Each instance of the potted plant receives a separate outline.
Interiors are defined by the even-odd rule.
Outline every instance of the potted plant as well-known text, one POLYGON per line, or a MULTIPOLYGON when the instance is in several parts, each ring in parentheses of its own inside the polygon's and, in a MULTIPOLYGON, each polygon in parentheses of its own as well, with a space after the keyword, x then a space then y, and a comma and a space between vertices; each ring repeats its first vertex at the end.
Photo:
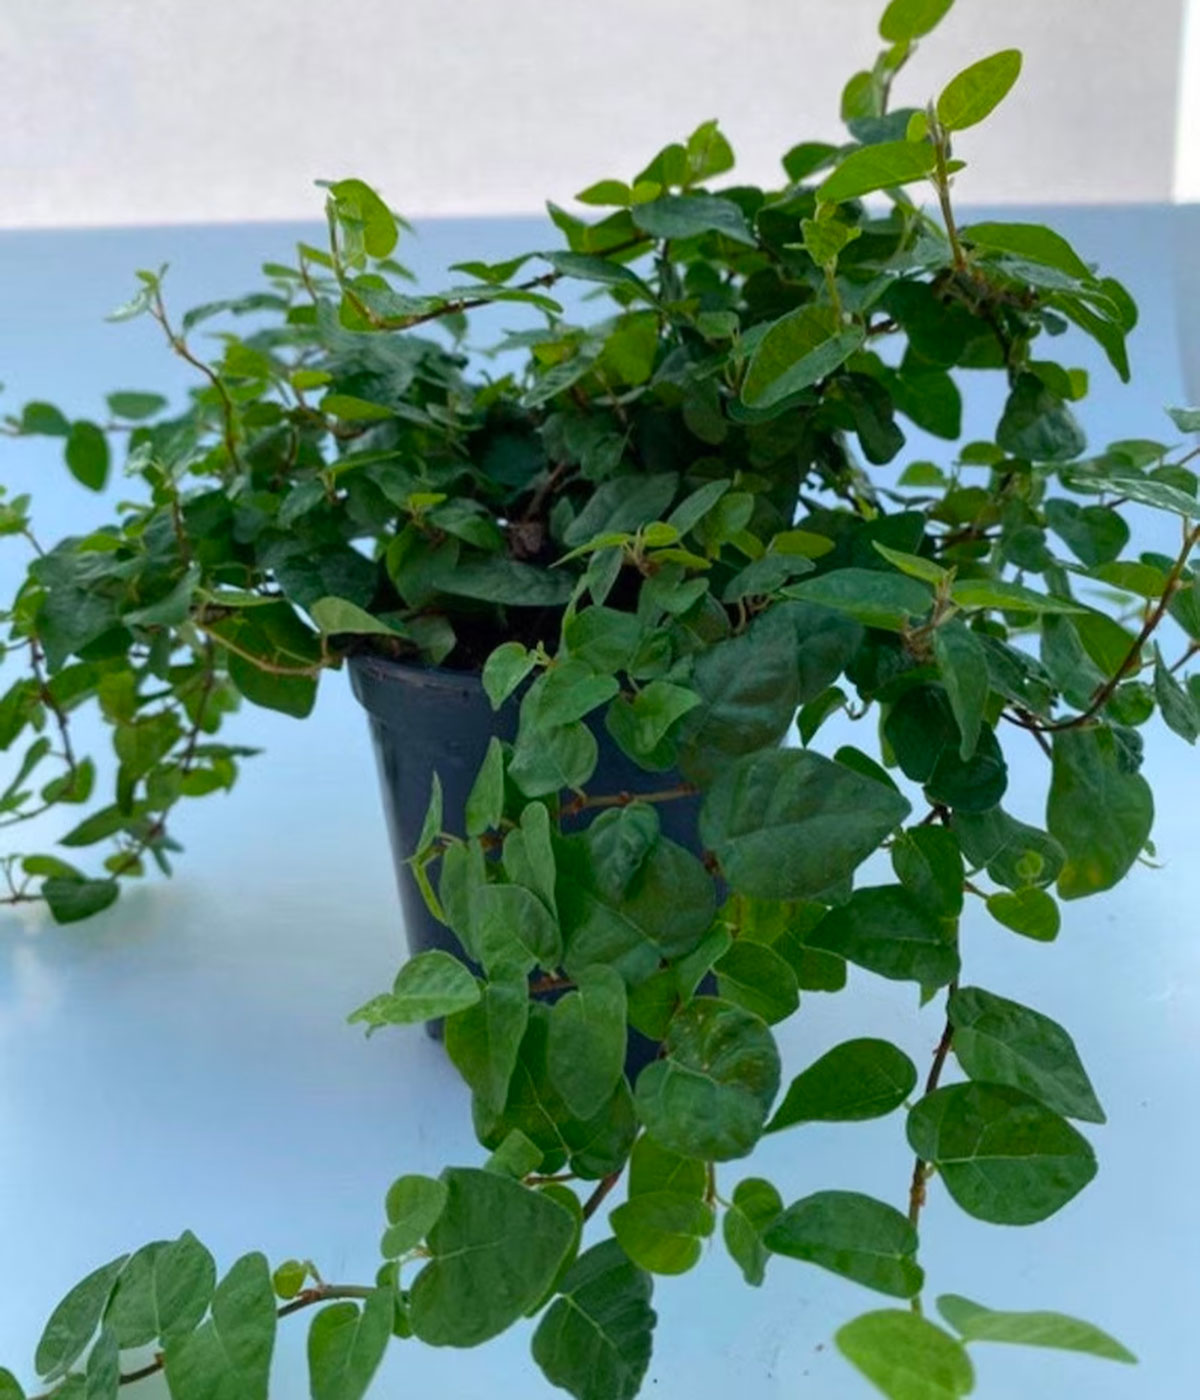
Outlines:
MULTIPOLYGON (((415 295, 393 257, 401 222, 361 180, 328 185, 329 245, 264 268, 270 288, 173 318, 155 272, 118 316, 151 315, 200 378, 184 413, 141 393, 111 397, 144 498, 86 537, 40 544, 24 497, 4 504, 0 529, 32 544, 29 572, 6 616, 20 678, 0 698, 0 744, 23 755, 0 809, 8 822, 92 798, 97 768, 74 747, 71 716, 93 701, 112 729, 116 787, 48 852, 6 856, 7 904, 43 899, 61 922, 95 914, 152 863, 169 870, 174 804, 230 787, 246 752, 220 734, 240 700, 303 717, 324 671, 345 667, 371 718, 415 954, 353 1020, 376 1027, 443 1020, 447 1050, 469 1086, 485 1165, 399 1179, 387 1194, 380 1275, 369 1284, 328 1284, 310 1263, 244 1256, 222 1277, 195 1236, 156 1242, 91 1272, 53 1312, 35 1359, 48 1395, 100 1397, 164 1367, 173 1397, 265 1396, 277 1318, 320 1304, 308 1339, 314 1397, 362 1396, 392 1335, 467 1347, 538 1315, 532 1350, 550 1382, 585 1400, 635 1396, 651 1357, 651 1277, 690 1269, 716 1228, 752 1286, 778 1256, 849 1276, 885 1300, 838 1331, 838 1347, 886 1396, 949 1398, 972 1390, 971 1344, 994 1339, 1133 1357, 1091 1323, 942 1295, 928 1317, 917 1244, 926 1191, 943 1188, 976 1219, 1035 1224, 1075 1197, 1097 1170, 1092 1146, 1074 1124, 1105 1117, 1067 1031, 1037 1011, 968 982, 957 934, 968 897, 1020 937, 1054 939, 1062 900, 1111 889, 1148 846, 1153 810, 1138 730, 1155 711, 1189 742, 1200 732, 1197 689, 1180 674, 1200 638, 1191 556, 1200 534, 1192 454, 1138 439, 1089 455, 1073 410, 1088 384, 1053 348, 1072 325, 1095 339, 1123 379, 1133 302, 1048 227, 956 221, 950 190, 974 127, 1008 94, 1021 65, 1013 49, 973 63, 923 109, 890 109, 892 81, 951 0, 892 0, 881 19, 882 53, 843 92, 848 142, 793 146, 780 190, 715 184, 734 159, 715 122, 663 150, 630 181, 602 180, 578 196, 594 219, 550 207, 567 247, 455 269, 467 280, 441 295, 415 295), (871 1119, 904 1106, 914 1162, 900 1205, 833 1188, 792 1203, 736 1166, 762 1137, 806 1121, 871 1119), (846 1041, 797 1072, 787 1088, 771 1026, 795 1014, 801 993, 839 991, 850 964, 946 1001, 946 1024, 926 1075, 886 1039, 846 1041), (1009 814, 1003 732, 1045 751, 1046 829, 1009 814), (988 371, 1004 384, 1004 407, 991 439, 961 444, 961 388, 988 371), (495 344, 490 374, 469 338, 470 312, 499 303, 532 307, 532 323, 495 344), (1180 552, 1128 557, 1129 511, 1146 506, 1181 518, 1180 552), (195 330, 220 311, 255 318, 205 358, 195 330), (948 444, 943 464, 909 459, 899 418, 948 444), (575 325, 557 297, 572 282, 595 291, 602 314, 575 325), (842 716, 875 728, 879 746, 822 743, 842 716), (110 841, 101 872, 76 867, 77 851, 110 841), (604 1208, 610 1232, 584 1245, 584 1226, 604 1208), (120 1353, 149 1344, 155 1355, 130 1371, 120 1353), (938 218, 909 195, 930 181, 938 218)), ((99 489, 109 474, 108 430, 36 402, 8 422, 10 432, 60 435, 74 477, 99 489)), ((1181 432, 1200 427, 1196 411, 1173 411, 1181 432)), ((25 1392, 0 1371, 2 1400, 25 1392)))

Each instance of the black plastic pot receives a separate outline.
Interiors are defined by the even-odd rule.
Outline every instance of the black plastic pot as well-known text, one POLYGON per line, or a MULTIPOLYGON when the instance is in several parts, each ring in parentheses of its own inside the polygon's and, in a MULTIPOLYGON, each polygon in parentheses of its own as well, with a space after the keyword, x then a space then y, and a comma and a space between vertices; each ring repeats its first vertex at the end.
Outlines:
MULTIPOLYGON (((442 785, 445 828, 452 832, 464 830, 466 801, 491 737, 511 740, 517 727, 517 705, 512 700, 495 713, 477 675, 396 662, 382 657, 361 654, 348 662, 353 693, 367 711, 380 780, 408 945, 412 954, 438 948, 466 956, 456 936, 429 913, 407 862, 419 838, 435 771, 442 785)), ((599 793, 655 791, 682 781, 677 773, 646 773, 617 748, 601 723, 595 726, 600 758, 590 788, 599 793)), ((658 809, 664 835, 699 854, 697 796, 662 804, 658 809)), ((654 1057, 658 1046, 631 1029, 628 1064, 631 1073, 654 1057)), ((430 1034, 440 1039, 441 1022, 427 1025, 430 1034)))

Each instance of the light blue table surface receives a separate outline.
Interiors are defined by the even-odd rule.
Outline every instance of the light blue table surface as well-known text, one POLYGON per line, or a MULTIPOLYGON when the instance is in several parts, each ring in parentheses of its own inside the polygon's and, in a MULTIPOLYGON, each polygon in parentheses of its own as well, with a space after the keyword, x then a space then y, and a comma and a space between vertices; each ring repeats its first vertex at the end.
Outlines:
MULTIPOLYGON (((467 1094, 439 1048, 413 1027, 366 1040, 345 1014, 389 983, 405 950, 366 728, 342 676, 329 677, 307 722, 248 708, 229 728, 238 741, 265 746, 232 794, 193 804, 176 825, 187 848, 173 882, 151 881, 91 923, 59 930, 37 913, 0 916, 0 1361, 30 1381, 32 1349, 50 1307, 88 1269, 147 1240, 193 1228, 226 1266, 243 1250, 313 1257, 329 1280, 370 1281, 376 1266, 382 1195, 394 1176, 482 1160, 470 1134, 467 1094)), ((1093 1131, 1102 1169, 1094 1184, 1045 1226, 1003 1229, 969 1220, 934 1185, 921 1227, 931 1292, 961 1292, 995 1307, 1054 1307, 1110 1327, 1143 1359, 1136 1369, 1053 1352, 976 1348, 979 1400, 1086 1395, 1091 1400, 1182 1400, 1200 1393, 1200 867, 1196 831, 1200 755, 1155 726, 1148 733, 1146 770, 1158 795, 1158 870, 1139 868, 1110 895, 1064 906, 1064 931, 1050 947, 1020 940, 972 909, 964 927, 965 979, 1044 1010, 1072 1030, 1110 1118, 1093 1131)), ((0 409, 40 396, 93 415, 110 388, 183 390, 188 371, 168 358, 151 324, 105 325, 102 315, 129 294, 132 268, 170 262, 169 294, 176 308, 250 288, 261 259, 286 257, 296 236, 319 240, 317 227, 256 226, 0 235, 0 409)), ((841 1321, 884 1300, 806 1265, 775 1259, 761 1291, 746 1288, 716 1241, 690 1276, 656 1281, 659 1328, 646 1396, 864 1400, 873 1393, 830 1345, 841 1321)), ((1173 433, 1162 406, 1188 401, 1183 366, 1200 345, 1195 210, 1095 209, 1060 210, 1054 217, 1080 250, 1129 282, 1144 312, 1132 344, 1136 382, 1125 388, 1084 344, 1068 360, 1094 370, 1085 419, 1091 442, 1173 433)), ((747 1173, 772 1177, 787 1199, 835 1185, 903 1203, 911 1162, 900 1115, 863 1126, 806 1127, 768 1139, 751 1161, 720 1170, 725 1192, 747 1173)), ((938 1007, 916 1012, 914 989, 852 970, 850 995, 812 996, 780 1036, 788 1076, 849 1034, 888 1034, 924 1066, 941 1029, 938 1007)), ((529 1325, 476 1350, 456 1353, 396 1342, 372 1394, 479 1400, 554 1394, 528 1357, 529 1325)), ((5 443, 0 481, 34 491, 40 532, 52 538, 98 521, 102 507, 67 477, 52 442, 5 443)), ((537 221, 431 223, 405 251, 427 285, 448 262, 552 242, 537 221)), ((1008 807, 1035 821, 1046 775, 1036 747, 1006 740, 1013 770, 1008 807)), ((304 1320, 282 1325, 273 1396, 304 1396, 304 1320)), ((3 541, 0 586, 15 576, 19 545, 3 541)), ((968 430, 989 432, 996 397, 980 404, 968 430)), ((1142 539, 1173 547, 1174 536, 1147 527, 1142 539)), ((130 1394, 166 1394, 159 1381, 130 1394)))

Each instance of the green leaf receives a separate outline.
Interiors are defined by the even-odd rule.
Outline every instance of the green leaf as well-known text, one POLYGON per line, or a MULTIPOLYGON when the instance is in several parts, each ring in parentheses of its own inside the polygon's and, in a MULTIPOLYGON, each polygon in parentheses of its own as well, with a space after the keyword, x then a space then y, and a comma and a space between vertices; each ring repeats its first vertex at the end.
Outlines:
POLYGON ((367 1298, 361 1309, 354 1302, 340 1301, 321 1309, 314 1318, 309 1330, 307 1349, 312 1400, 360 1400, 366 1393, 391 1338, 395 1312, 394 1289, 381 1286, 367 1298))
POLYGON ((450 594, 500 605, 527 607, 552 607, 566 603, 571 593, 571 579, 564 573, 552 573, 548 569, 498 556, 460 561, 451 569, 438 573, 436 580, 438 589, 450 594))
POLYGON ((398 1258, 422 1242, 442 1213, 448 1197, 448 1189, 444 1181, 426 1176, 411 1174, 400 1177, 392 1183, 385 1199, 385 1209, 389 1224, 381 1242, 381 1251, 387 1259, 398 1258))
POLYGON ((1041 614, 1076 613, 1087 611, 1078 604, 1068 599, 1041 594, 1017 584, 995 579, 963 579, 955 582, 950 589, 951 600, 959 607, 965 609, 999 609, 1007 611, 1041 614))
POLYGON ((414 852, 414 858, 419 858, 429 852, 440 835, 442 829, 444 813, 443 792, 439 775, 436 771, 432 774, 430 796, 414 852))
POLYGON ((42 881, 41 892, 55 921, 64 924, 80 921, 91 917, 112 905, 119 896, 119 887, 116 879, 90 879, 78 877, 56 876, 42 881))
POLYGON ((404 964, 397 976, 391 993, 376 997, 350 1014, 348 1022, 365 1022, 369 1034, 382 1026, 414 1024, 446 1016, 478 1003, 480 996, 479 985, 467 967, 450 953, 436 949, 418 954, 404 964))
POLYGON ((1039 462, 1065 462, 1080 455, 1086 449, 1086 439, 1077 421, 1065 403, 1034 374, 1022 371, 1009 394, 996 431, 996 443, 1013 456, 1039 462))
POLYGON ((394 249, 398 239, 398 228, 396 218, 376 192, 361 179, 351 178, 330 183, 329 189, 334 200, 339 218, 361 224, 362 246, 368 255, 375 259, 386 258, 394 249))
POLYGON ((137 421, 152 417, 168 405, 166 398, 159 394, 150 392, 120 391, 108 395, 106 401, 110 411, 116 417, 137 421))
POLYGON ((496 648, 488 657, 483 669, 482 682, 494 710, 498 710, 536 665, 536 656, 518 642, 507 642, 496 648))
POLYGON ((860 326, 845 325, 831 307, 817 305, 802 307, 774 322, 759 341, 750 361, 742 386, 742 401, 750 407, 765 409, 825 378, 845 362, 863 344, 864 332, 860 326))
POLYGON ((219 1283, 213 1296, 211 1316, 194 1331, 168 1340, 165 1349, 167 1378, 172 1400, 214 1400, 235 1395, 241 1400, 267 1400, 270 1367, 276 1331, 275 1301, 268 1264, 263 1254, 251 1253, 238 1260, 219 1283))
POLYGON ((575 1223, 570 1213, 551 1198, 500 1175, 476 1169, 448 1168, 441 1176, 449 1191, 445 1208, 426 1238, 431 1258, 412 1283, 409 1311, 414 1334, 429 1345, 475 1346, 504 1331, 544 1295, 575 1239, 575 1223))
POLYGON ((38 1374, 50 1380, 63 1376, 83 1352, 95 1332, 119 1275, 129 1256, 123 1255, 89 1274, 69 1291, 51 1313, 36 1348, 35 1365, 38 1374))
POLYGON ((176 1241, 152 1243, 132 1256, 122 1271, 105 1314, 105 1323, 113 1330, 122 1349, 143 1346, 157 1338, 167 1340, 173 1335, 188 1333, 198 1326, 208 1309, 216 1284, 216 1266, 211 1254, 192 1232, 186 1230, 176 1241))
POLYGON ((121 1383, 120 1374, 119 1349, 116 1338, 112 1331, 105 1327, 101 1331, 88 1357, 84 1395, 85 1400, 117 1400, 121 1383))
POLYGON ((760 1178, 746 1178, 737 1185, 723 1218, 723 1237, 728 1251, 741 1270, 745 1281, 752 1286, 761 1286, 770 1252, 763 1240, 764 1233, 783 1211, 783 1202, 776 1188, 769 1182, 760 1178))
POLYGON ((934 168, 936 157, 933 146, 927 142, 916 143, 904 140, 881 142, 859 148, 851 152, 818 187, 816 192, 818 200, 827 203, 841 203, 878 190, 894 188, 927 176, 934 168))
POLYGON ((1115 560, 1128 542, 1130 532, 1128 524, 1118 512, 1110 507, 1097 505, 1082 507, 1076 502, 1064 499, 1052 499, 1045 502, 1043 508, 1048 526, 1059 536, 1084 564, 1090 567, 1115 560))
POLYGON ((864 625, 902 632, 909 627, 913 619, 927 616, 933 604, 932 592, 925 583, 905 575, 852 567, 831 571, 788 586, 786 595, 838 610, 864 625))
POLYGON ((802 219, 801 224, 804 249, 818 266, 833 266, 845 247, 861 235, 862 229, 846 224, 832 218, 817 219, 802 219))
POLYGON ((626 1043, 626 993, 624 981, 612 966, 599 965, 581 969, 575 976, 576 988, 557 1001, 551 1011, 547 1049, 549 1078, 575 1117, 585 1121, 595 1116, 610 1099, 623 1073, 626 1043))
POLYGON ((715 1226, 714 1209, 705 1201, 678 1192, 652 1191, 633 1196, 609 1214, 610 1224, 622 1249, 634 1263, 652 1273, 674 1275, 686 1272, 698 1262, 702 1253, 702 1240, 711 1235, 715 1226))
POLYGON ((727 768, 707 793, 699 824, 704 845, 716 854, 726 879, 737 892, 765 899, 797 899, 817 895, 851 874, 907 816, 911 806, 898 792, 809 751, 786 750, 750 755, 727 768))
POLYGON ((1052 1019, 1021 1005, 978 988, 966 987, 955 991, 949 999, 949 1019, 954 1029, 953 1050, 965 1073, 973 1080, 1011 1086, 1021 1090, 1064 1116, 1102 1124, 1106 1119, 1070 1035, 1052 1019))
POLYGON ((537 681, 522 706, 531 713, 537 726, 553 727, 569 724, 582 719, 593 710, 606 703, 620 691, 616 677, 596 674, 582 661, 568 659, 555 664, 537 681))
POLYGON ((709 1160, 728 1160, 748 1154, 761 1135, 767 1112, 778 1088, 780 1069, 778 1050, 765 1023, 747 1011, 717 998, 697 997, 673 1018, 664 1043, 665 1057, 647 1066, 638 1078, 635 1099, 639 1115, 656 1141, 679 1155, 709 1160))
POLYGON ((102 491, 107 481, 110 457, 107 439, 102 431, 96 424, 80 419, 72 424, 64 449, 66 463, 73 476, 83 485, 94 491, 102 491))
POLYGON ((485 1164, 485 1170, 498 1173, 521 1181, 540 1166, 545 1156, 544 1151, 519 1128, 513 1128, 504 1136, 485 1164))
POLYGON ((650 1305, 653 1285, 649 1275, 631 1263, 616 1240, 605 1240, 586 1251, 573 1263, 560 1283, 560 1295, 542 1317, 532 1341, 532 1355, 550 1383, 569 1392, 577 1400, 632 1400, 637 1395, 650 1362, 656 1316, 650 1305))
POLYGON ((1113 731, 1100 725, 1061 731, 1054 735, 1052 778, 1047 807, 1047 826, 1067 852, 1067 862, 1057 880, 1059 897, 1073 899, 1111 888, 1127 873, 1149 838, 1154 812, 1153 794, 1143 776, 1125 770, 1113 731))
POLYGON ((972 757, 978 744, 984 712, 990 689, 986 653, 973 632, 960 622, 952 620, 933 630, 934 651, 941 673, 942 682, 960 732, 959 757, 965 761, 972 757))
POLYGON ((498 827, 503 813, 505 792, 504 781, 504 754, 501 742, 494 734, 489 740, 484 760, 479 769, 467 798, 465 808, 465 828, 468 836, 481 836, 485 832, 498 827))
POLYGON ((1071 1200, 1096 1174, 1096 1161, 1091 1146, 1065 1119, 1021 1091, 1008 1086, 974 1083, 939 1088, 916 1103, 908 1118, 908 1141, 918 1156, 936 1166, 949 1194, 969 1215, 997 1224, 1032 1224, 1048 1218, 1071 1200))
POLYGON ((877 540, 871 540, 874 550, 903 573, 938 587, 950 577, 950 571, 932 560, 924 557, 889 548, 877 540))
POLYGON ((1061 925, 1059 909, 1054 899, 1046 890, 1031 885, 1012 891, 997 892, 988 896, 986 902, 989 913, 1000 923, 1014 932, 1038 941, 1049 942, 1056 938, 1061 925))
POLYGON ((799 1123, 821 1121, 860 1121, 888 1114, 905 1101, 917 1084, 917 1070, 908 1057, 889 1041, 867 1038, 851 1040, 834 1047, 794 1078, 783 1100, 764 1131, 775 1132, 799 1123))
POLYGON ((891 0, 879 21, 879 33, 887 42, 895 44, 909 42, 922 37, 932 31, 950 9, 954 0, 891 0))
POLYGON ((770 1252, 813 1263, 870 1288, 897 1297, 911 1298, 920 1292, 924 1275, 915 1258, 918 1242, 916 1229, 899 1211, 868 1196, 848 1191, 821 1191, 789 1205, 765 1231, 764 1241, 770 1252))
POLYGON ((995 1341, 1081 1352, 1109 1360, 1136 1364, 1137 1358, 1118 1341, 1094 1325, 1056 1312, 1046 1311, 995 1311, 957 1295, 948 1294, 937 1297, 937 1306, 943 1317, 967 1341, 995 1341))
POLYGON ((325 635, 347 634, 354 635, 383 635, 393 637, 403 634, 347 599, 327 596, 319 599, 310 605, 307 610, 321 633, 325 635))
POLYGON ((277 1266, 272 1274, 272 1283, 276 1296, 285 1301, 290 1301, 296 1298, 310 1275, 310 1263, 290 1258, 277 1266))
POLYGON ((892 843, 891 860, 897 877, 913 897, 931 911, 943 917, 955 918, 961 913, 963 902, 964 864, 956 835, 945 827, 928 825, 913 827, 898 834, 892 843))
POLYGON ((1154 692, 1163 719, 1170 729, 1191 744, 1200 736, 1200 708, 1192 696, 1171 673, 1158 653, 1156 660, 1154 678, 1154 692))
POLYGON ((1018 78, 1022 64, 1021 51, 1007 48, 969 66, 950 81, 937 99, 936 109, 938 120, 948 132, 962 130, 981 122, 1003 100, 1018 78))
POLYGON ((796 974, 784 958, 765 944, 738 940, 712 966, 718 980, 718 992, 721 997, 759 1016, 770 1025, 784 1020, 798 1009, 800 999, 796 974))
POLYGON ((841 1353, 890 1400, 957 1400, 970 1394, 974 1387, 974 1370, 965 1349, 959 1342, 927 1319, 910 1311, 887 1309, 864 1314, 840 1328, 834 1339, 841 1353))
POLYGON ((497 1114, 503 1109, 528 1020, 529 1000, 524 982, 491 981, 485 985, 478 1003, 447 1018, 445 1032, 446 1052, 472 1091, 478 1104, 485 1112, 497 1114))
POLYGON ((946 985, 957 975, 960 964, 952 929, 922 906, 902 885, 887 885, 857 889, 846 903, 832 909, 806 938, 809 945, 838 955, 881 976, 896 980, 913 980, 926 987, 946 985))
POLYGON ((738 243, 755 246, 755 238, 740 207, 731 200, 708 194, 698 193, 678 196, 667 196, 635 206, 632 211, 633 221, 643 231, 659 239, 682 239, 710 232, 720 234, 738 243))
POLYGON ((970 225, 959 230, 961 238, 981 250, 1009 254, 1026 261, 1056 269, 1084 283, 1094 280, 1092 272, 1062 235, 1043 225, 1027 223, 993 222, 988 221, 970 225))
POLYGON ((959 840, 968 863, 975 868, 986 867, 989 875, 996 883, 1015 889, 1027 886, 1043 886, 1054 882, 1065 863, 1065 853, 1059 843, 1046 833, 1016 820, 997 807, 983 813, 954 813, 952 830, 959 840))
POLYGON ((26 1400, 26 1396, 24 1391, 10 1371, 0 1366, 0 1400, 26 1400))

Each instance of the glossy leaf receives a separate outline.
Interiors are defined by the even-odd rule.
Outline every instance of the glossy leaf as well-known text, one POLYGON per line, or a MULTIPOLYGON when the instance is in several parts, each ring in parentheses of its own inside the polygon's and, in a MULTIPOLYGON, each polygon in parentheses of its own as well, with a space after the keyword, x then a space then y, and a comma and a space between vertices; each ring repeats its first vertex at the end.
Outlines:
POLYGON ((879 143, 862 147, 850 153, 817 188, 817 199, 829 203, 838 203, 859 198, 874 191, 897 187, 929 175, 935 164, 934 148, 927 142, 911 142, 905 140, 879 143))
POLYGON ((760 341, 751 359, 742 387, 744 403, 763 410, 819 382, 839 367, 861 346, 864 336, 861 327, 846 326, 826 307, 803 307, 774 323, 760 341))
POLYGON ((1022 64, 1022 55, 1017 49, 1006 49, 974 63, 957 75, 939 95, 936 106, 938 120, 948 132, 963 130, 980 122, 1003 100, 1018 78, 1022 64))

